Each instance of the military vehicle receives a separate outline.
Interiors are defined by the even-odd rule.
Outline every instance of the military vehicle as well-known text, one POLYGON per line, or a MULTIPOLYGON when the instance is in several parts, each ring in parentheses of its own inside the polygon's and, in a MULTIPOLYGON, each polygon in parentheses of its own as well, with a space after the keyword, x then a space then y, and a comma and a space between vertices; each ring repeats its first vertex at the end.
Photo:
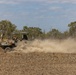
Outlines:
MULTIPOLYGON (((15 47, 18 45, 15 43, 17 43, 19 39, 16 35, 19 34, 21 34, 21 40, 20 41, 22 41, 22 40, 25 41, 25 44, 27 39, 28 41, 28 38, 26 34, 26 32, 14 32, 13 34, 12 32, 12 37, 10 38, 4 38, 4 35, 6 34, 2 33, 1 33, 0 46, 4 51, 6 53, 8 51, 12 51, 14 48, 15 47)), ((8 35, 8 37, 9 37, 9 36, 8 35)))

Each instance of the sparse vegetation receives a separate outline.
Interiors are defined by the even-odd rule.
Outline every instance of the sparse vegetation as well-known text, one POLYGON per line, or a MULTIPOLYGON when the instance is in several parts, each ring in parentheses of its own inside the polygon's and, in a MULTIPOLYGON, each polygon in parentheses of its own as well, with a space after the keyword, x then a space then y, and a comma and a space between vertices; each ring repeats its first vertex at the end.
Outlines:
MULTIPOLYGON (((26 44, 25 41, 18 41, 17 45, 18 46, 14 48, 15 50, 10 52, 4 53, 2 49, 0 47, 0 75, 76 75, 76 59, 75 61, 76 57, 76 39, 72 39, 76 37, 76 22, 73 22, 68 25, 69 26, 69 30, 66 31, 62 33, 63 32, 61 32, 57 29, 53 29, 46 33, 45 30, 43 33, 42 29, 41 29, 37 27, 32 27, 24 26, 22 30, 20 30, 16 29, 16 25, 12 24, 11 22, 6 20, 2 20, 0 23, 0 32, 6 33, 5 37, 7 37, 6 35, 8 35, 9 36, 13 34, 11 33, 19 33, 23 31, 23 32, 27 32, 27 36, 29 37, 29 40, 33 40, 35 41, 28 41, 26 44), (36 38, 38 40, 35 40, 36 38), (69 39, 64 39, 67 38, 69 39), (69 37, 71 38, 68 38, 69 37), (62 39, 64 40, 61 40, 62 39)), ((20 34, 16 34, 16 35, 19 39, 21 35, 20 34)))
MULTIPOLYGON (((30 40, 33 39, 45 39, 49 38, 50 40, 50 38, 57 39, 62 39, 66 38, 71 37, 75 38, 76 36, 76 22, 70 22, 72 23, 68 24, 69 30, 62 32, 61 32, 57 29, 55 29, 55 28, 47 32, 42 31, 42 29, 38 27, 29 27, 25 25, 22 30, 18 30, 16 27, 16 25, 7 20, 4 20, 0 21, 0 31, 2 31, 3 30, 6 35, 4 36, 9 35, 13 34, 12 33, 17 31, 18 32, 23 31, 27 32, 27 34, 30 40)), ((20 35, 17 36, 20 37, 20 35)))

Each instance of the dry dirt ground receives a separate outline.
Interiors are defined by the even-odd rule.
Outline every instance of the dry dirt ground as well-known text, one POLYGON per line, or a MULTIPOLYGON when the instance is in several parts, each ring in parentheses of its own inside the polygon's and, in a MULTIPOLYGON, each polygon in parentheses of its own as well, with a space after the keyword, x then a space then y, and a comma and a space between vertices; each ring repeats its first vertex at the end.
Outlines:
POLYGON ((60 41, 56 40, 36 40, 30 43, 29 41, 26 45, 24 42, 22 42, 18 43, 18 45, 15 49, 15 51, 11 51, 11 52, 4 53, 2 49, 0 49, 0 75, 76 75, 76 40, 71 39, 67 39, 67 40, 60 41))
POLYGON ((14 53, 11 52, 7 53, 3 53, 1 50, 0 55, 0 75, 76 75, 76 54, 74 53, 46 53, 40 52, 24 53, 18 53, 14 52, 14 53))

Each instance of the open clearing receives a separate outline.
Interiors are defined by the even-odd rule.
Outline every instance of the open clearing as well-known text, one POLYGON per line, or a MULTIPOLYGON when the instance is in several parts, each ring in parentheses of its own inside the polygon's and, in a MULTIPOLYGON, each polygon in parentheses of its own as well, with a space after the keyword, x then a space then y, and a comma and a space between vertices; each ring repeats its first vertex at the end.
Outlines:
POLYGON ((1 53, 0 56, 0 75, 76 75, 76 54, 75 54, 71 53, 73 54, 58 53, 26 53, 28 54, 22 53, 1 53))
MULTIPOLYGON (((75 45, 72 45, 75 44, 75 42, 73 43, 73 41, 69 41, 72 42, 72 43, 70 43, 71 44, 71 46, 68 45, 66 46, 65 44, 68 44, 66 41, 63 43, 61 41, 60 48, 58 46, 59 46, 59 43, 57 44, 57 42, 53 42, 53 45, 52 42, 51 43, 49 43, 49 45, 46 44, 44 43, 43 45, 41 45, 43 43, 39 41, 40 42, 40 44, 38 43, 38 41, 37 41, 37 45, 36 42, 33 42, 30 46, 27 45, 27 47, 23 46, 20 45, 21 47, 18 46, 16 49, 16 51, 13 51, 13 52, 7 52, 7 53, 4 53, 2 51, 0 51, 0 75, 76 75, 76 52, 74 52, 76 48, 75 48, 75 45), (60 49, 62 48, 62 53, 61 50, 58 51, 56 51, 56 48, 58 50, 58 47, 60 49), (43 45, 46 45, 46 47, 44 46, 44 48, 43 48, 43 45), (38 49, 42 49, 42 51, 38 50, 38 49), (63 48, 65 49, 63 52, 63 48), (48 51, 46 50, 48 48, 48 51), (67 50, 70 49, 70 51, 67 50), (64 44, 65 46, 63 47, 64 44), (18 47, 20 48, 18 49, 18 47), (45 50, 44 48, 46 48, 45 50), (38 46, 36 47, 36 46, 38 46), (47 47, 47 46, 49 46, 47 47), (51 46, 53 46, 51 47, 51 46), (28 48, 30 48, 28 49, 28 48), (49 48, 51 48, 49 49, 49 48), (52 50, 53 49, 53 51, 52 50), (73 49, 73 51, 72 50, 73 49), (35 43, 35 44, 34 43, 35 43), (72 44, 73 43, 73 44, 72 44), (34 44, 34 45, 33 44, 34 44), (51 45, 50 44, 51 44, 51 45), (57 45, 56 45, 57 44, 57 45), (54 45, 55 45, 55 46, 54 45), (68 46, 68 47, 67 47, 68 46), (70 48, 71 48, 71 49, 70 48), (17 49, 18 49, 18 50, 17 49), (56 51, 56 52, 55 52, 56 51), (60 51, 60 52, 59 51, 60 51)), ((23 43, 22 45, 24 45, 23 43)))

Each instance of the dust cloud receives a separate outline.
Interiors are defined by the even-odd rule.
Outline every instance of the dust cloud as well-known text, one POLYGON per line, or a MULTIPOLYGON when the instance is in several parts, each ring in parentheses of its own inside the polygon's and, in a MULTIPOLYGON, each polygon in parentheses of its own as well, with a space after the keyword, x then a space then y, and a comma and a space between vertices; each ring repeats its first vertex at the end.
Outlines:
POLYGON ((23 42, 23 41, 18 43, 17 47, 16 47, 14 52, 22 52, 26 53, 33 52, 41 52, 48 53, 46 52, 57 53, 76 53, 76 40, 75 39, 67 38, 69 39, 61 40, 48 40, 50 39, 44 40, 40 40, 28 41, 27 43, 23 42))

